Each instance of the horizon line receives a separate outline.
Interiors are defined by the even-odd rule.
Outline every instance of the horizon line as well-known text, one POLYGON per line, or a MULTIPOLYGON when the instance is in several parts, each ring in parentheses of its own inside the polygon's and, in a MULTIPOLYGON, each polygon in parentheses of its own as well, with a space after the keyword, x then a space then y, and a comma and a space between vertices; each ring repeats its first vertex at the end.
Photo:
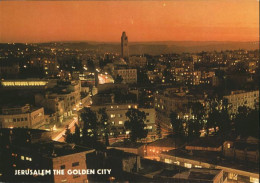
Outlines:
MULTIPOLYGON (((58 41, 54 40, 54 41, 32 42, 0 42, 0 44, 35 44, 52 43, 59 43, 57 42, 71 43, 75 42, 80 43, 78 42, 85 43, 91 42, 98 43, 122 43, 119 41, 102 41, 84 40, 62 40, 58 41)), ((164 40, 160 41, 136 41, 128 42, 129 44, 134 43, 142 43, 165 42, 233 42, 238 43, 236 42, 245 43, 260 42, 260 40, 248 41, 235 41, 227 40, 223 41, 211 40, 207 41, 191 40, 164 40)))

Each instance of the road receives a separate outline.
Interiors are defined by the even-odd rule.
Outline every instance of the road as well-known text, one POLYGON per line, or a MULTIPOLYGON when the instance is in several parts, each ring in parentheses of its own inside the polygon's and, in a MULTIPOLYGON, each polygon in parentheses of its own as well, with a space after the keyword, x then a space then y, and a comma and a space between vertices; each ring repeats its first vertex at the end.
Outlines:
POLYGON ((53 131, 52 140, 62 142, 64 142, 64 138, 63 135, 65 135, 67 124, 68 126, 68 127, 71 131, 72 133, 75 129, 75 124, 77 123, 78 125, 78 119, 77 115, 74 115, 74 117, 68 121, 65 122, 62 126, 63 127, 61 127, 54 132, 53 131))

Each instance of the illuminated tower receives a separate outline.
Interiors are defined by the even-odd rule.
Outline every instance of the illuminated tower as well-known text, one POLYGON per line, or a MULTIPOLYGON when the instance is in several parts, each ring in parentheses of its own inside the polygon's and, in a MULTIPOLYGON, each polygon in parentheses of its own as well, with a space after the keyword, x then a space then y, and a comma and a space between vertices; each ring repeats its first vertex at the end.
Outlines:
POLYGON ((125 32, 123 32, 121 38, 121 54, 122 58, 125 58, 123 59, 128 60, 129 56, 128 43, 128 37, 127 37, 125 32))

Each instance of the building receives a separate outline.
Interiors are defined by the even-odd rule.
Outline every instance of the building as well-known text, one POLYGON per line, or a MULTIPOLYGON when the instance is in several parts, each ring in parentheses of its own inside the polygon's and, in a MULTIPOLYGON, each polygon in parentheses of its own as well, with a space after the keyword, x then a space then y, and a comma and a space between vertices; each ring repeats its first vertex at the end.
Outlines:
POLYGON ((146 146, 144 145, 146 144, 140 143, 132 143, 129 141, 125 142, 116 142, 109 146, 108 149, 115 149, 123 151, 129 153, 135 154, 141 157, 144 157, 145 153, 146 146))
POLYGON ((251 108, 255 108, 259 103, 259 92, 258 90, 254 91, 246 91, 239 90, 235 91, 232 91, 230 95, 227 95, 223 97, 226 98, 231 107, 230 112, 235 114, 236 113, 238 112, 238 108, 241 106, 245 106, 251 108))
POLYGON ((146 57, 140 56, 131 56, 129 59, 129 64, 127 64, 131 67, 139 67, 143 68, 147 66, 147 61, 146 57))
MULTIPOLYGON (((94 103, 91 107, 91 110, 96 111, 97 111, 102 108, 106 108, 106 111, 109 117, 109 121, 110 121, 112 126, 116 127, 120 135, 128 135, 130 131, 126 131, 125 133, 124 126, 124 122, 127 121, 126 112, 131 108, 133 108, 138 109, 138 105, 134 103, 116 104, 117 103, 103 104, 98 105, 94 103)), ((144 122, 146 125, 146 129, 148 130, 148 134, 153 135, 155 135, 156 130, 155 117, 155 112, 154 108, 139 108, 139 110, 144 112, 146 116, 146 121, 144 122)), ((111 131, 111 136, 114 135, 111 131)))
POLYGON ((121 76, 123 80, 122 82, 128 84, 138 83, 137 82, 137 69, 125 68, 115 68, 114 72, 114 76, 117 77, 117 75, 121 76))
POLYGON ((31 68, 39 70, 41 73, 42 71, 44 75, 49 76, 56 76, 58 74, 59 70, 59 66, 57 62, 56 58, 52 57, 42 57, 44 58, 38 57, 34 57, 36 58, 32 58, 27 64, 29 68, 31 68))
POLYGON ((223 145, 223 154, 224 156, 229 158, 234 159, 241 161, 258 162, 259 162, 259 150, 258 148, 259 144, 259 140, 255 138, 251 137, 249 137, 245 139, 229 140, 224 142, 223 145))
POLYGON ((16 79, 14 80, 5 80, 1 81, 1 88, 7 90, 17 89, 26 90, 43 90, 47 88, 48 86, 49 81, 45 80, 35 79, 16 79))
POLYGON ((172 170, 165 170, 161 172, 155 176, 155 180, 163 180, 169 182, 173 182, 192 183, 202 183, 200 182, 207 183, 221 183, 226 182, 226 179, 223 178, 223 170, 217 169, 207 169, 199 168, 201 169, 195 168, 191 168, 191 169, 184 171, 179 171, 178 173, 172 170))
POLYGON ((7 64, 1 64, 0 69, 0 76, 1 78, 16 77, 19 73, 19 65, 17 64, 9 64, 5 63, 7 64))
POLYGON ((0 116, 0 128, 31 128, 35 129, 39 128, 43 128, 45 124, 44 110, 41 106, 41 108, 34 108, 27 104, 26 105, 17 107, 2 107, 1 113, 0 116))
POLYGON ((162 153, 163 152, 167 152, 174 149, 179 148, 182 143, 180 139, 172 138, 163 138, 165 139, 160 139, 155 141, 148 144, 147 143, 145 157, 150 159, 154 159, 158 160, 158 155, 162 153))
POLYGON ((159 155, 160 161, 171 164, 173 164, 187 168, 217 169, 223 170, 224 174, 223 180, 227 180, 227 182, 232 182, 255 183, 259 182, 259 170, 258 163, 245 163, 234 161, 231 159, 222 157, 220 152, 196 150, 175 149, 168 152, 163 152, 159 155))
POLYGON ((37 106, 42 106, 51 111, 52 112, 57 114, 57 120, 62 121, 64 117, 71 116, 73 112, 74 112, 79 108, 81 100, 81 94, 80 96, 81 88, 80 81, 76 80, 74 81, 58 81, 56 86, 50 89, 43 94, 36 94, 35 97, 35 102, 37 106))
MULTIPOLYGON (((189 93, 188 89, 186 88, 180 87, 182 88, 168 88, 163 91, 159 91, 155 93, 154 98, 154 105, 158 115, 164 115, 165 117, 169 117, 172 110, 173 111, 177 113, 178 113, 181 118, 186 117, 191 114, 190 113, 188 106, 189 103, 195 103, 197 102, 204 103, 204 95, 200 93, 189 93)), ((190 116, 188 116, 188 117, 192 117, 190 116)))
POLYGON ((86 155, 95 151, 89 148, 76 146, 77 145, 51 141, 50 136, 43 135, 47 132, 46 131, 26 129, 1 129, 0 134, 1 142, 5 142, 4 143, 0 150, 1 153, 5 159, 1 159, 1 163, 4 168, 0 170, 1 176, 0 181, 7 182, 15 182, 19 181, 26 182, 71 182, 84 183, 88 182, 88 178, 86 174, 81 174, 77 171, 74 174, 70 174, 70 170, 87 170, 86 159, 86 155), (21 170, 32 171, 35 173, 28 175, 14 176, 15 170, 21 170), (26 135, 27 139, 20 139, 26 135), (58 171, 55 174, 54 170, 58 171))
POLYGON ((121 54, 122 58, 125 58, 123 59, 128 60, 129 56, 128 40, 128 37, 127 37, 125 32, 123 32, 121 38, 121 54))
POLYGON ((256 71, 258 67, 258 65, 257 61, 249 61, 247 64, 247 71, 252 74, 254 74, 256 71))

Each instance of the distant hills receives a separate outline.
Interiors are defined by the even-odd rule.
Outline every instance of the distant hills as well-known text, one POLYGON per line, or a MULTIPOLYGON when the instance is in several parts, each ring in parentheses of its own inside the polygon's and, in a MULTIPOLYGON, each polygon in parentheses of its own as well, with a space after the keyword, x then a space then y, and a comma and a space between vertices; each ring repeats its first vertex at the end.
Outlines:
MULTIPOLYGON (((130 55, 133 54, 149 54, 154 55, 172 53, 177 53, 188 52, 193 53, 204 51, 209 51, 236 50, 241 49, 252 50, 259 49, 259 42, 222 42, 212 41, 208 42, 192 41, 167 41, 163 42, 129 42, 129 51, 130 55)), ((116 43, 94 42, 60 42, 63 47, 67 47, 81 49, 95 49, 102 53, 109 52, 116 52, 120 53, 120 43, 116 43)))
MULTIPOLYGON (((236 50, 240 49, 253 50, 259 49, 259 41, 253 42, 229 42, 207 41, 164 41, 160 42, 129 42, 129 51, 130 55, 137 54, 148 54, 155 55, 171 53, 180 53, 185 52, 194 53, 204 51, 213 51, 236 50)), ((114 52, 120 53, 120 43, 112 42, 92 42, 94 41, 78 42, 72 41, 70 42, 60 42, 38 43, 37 45, 45 47, 51 46, 63 48, 78 49, 90 49, 97 50, 102 53, 110 52, 114 52)))

